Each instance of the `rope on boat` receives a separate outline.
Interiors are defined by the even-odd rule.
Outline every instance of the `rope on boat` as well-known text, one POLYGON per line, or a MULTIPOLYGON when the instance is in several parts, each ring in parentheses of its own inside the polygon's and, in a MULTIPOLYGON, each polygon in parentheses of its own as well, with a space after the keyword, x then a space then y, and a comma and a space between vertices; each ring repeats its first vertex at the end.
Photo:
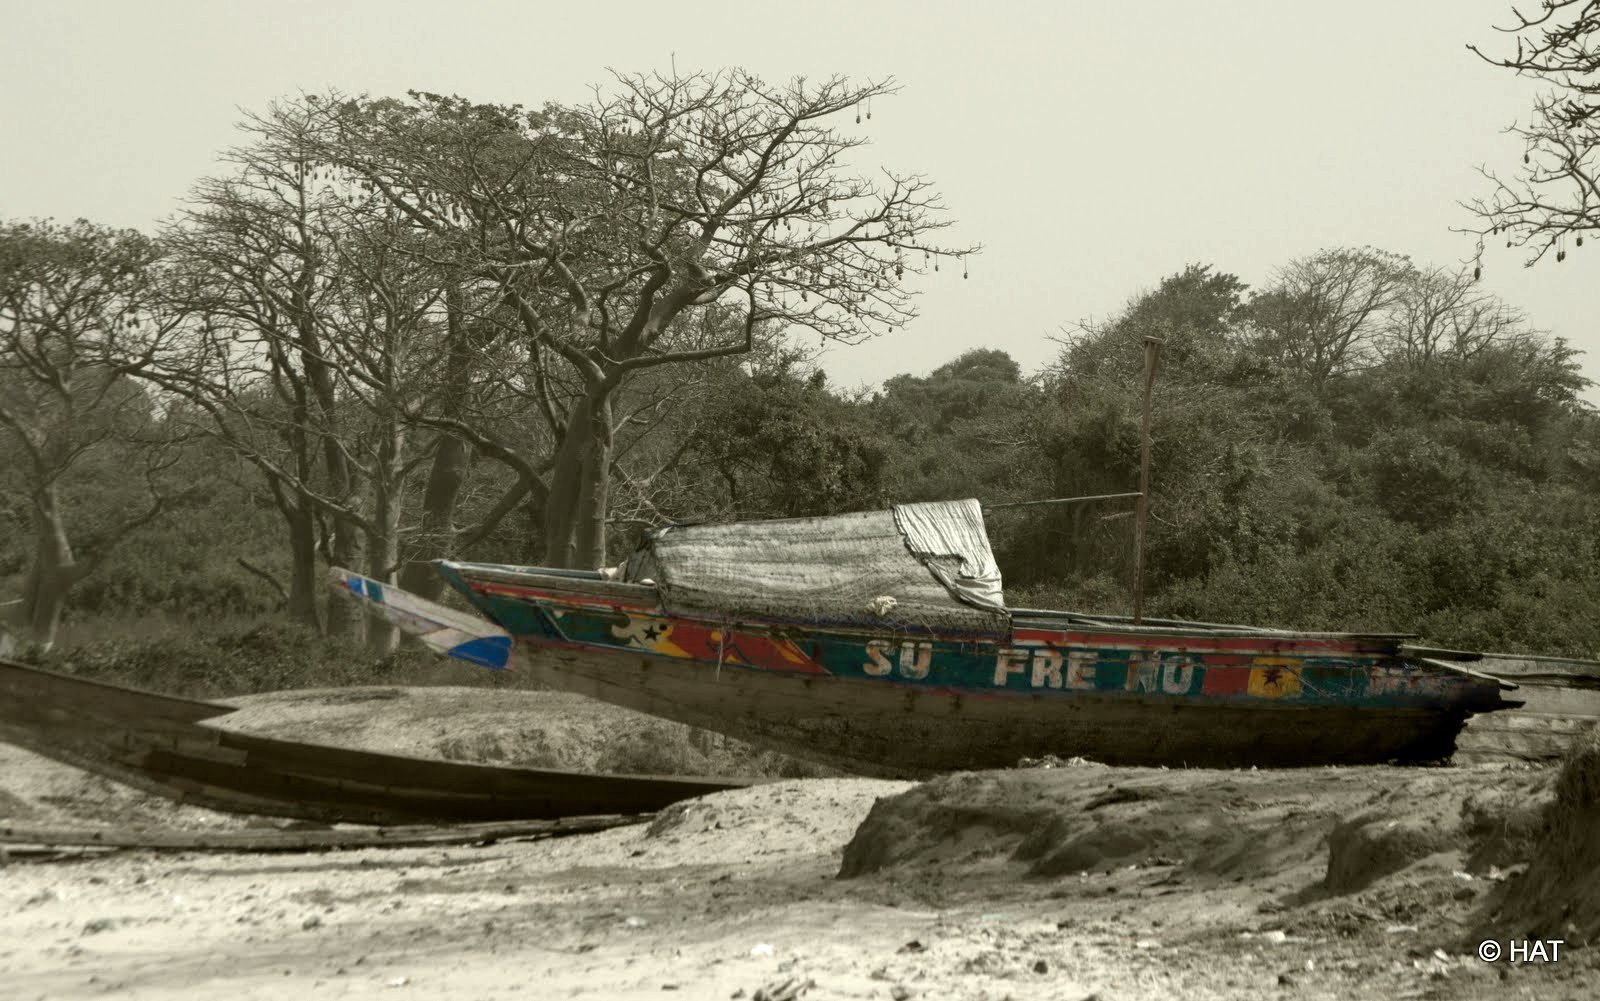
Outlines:
POLYGON ((1052 505, 1059 505, 1104 500, 1134 498, 1138 498, 1143 495, 1139 492, 1132 492, 1062 498, 1058 498, 984 505, 983 512, 987 514, 993 511, 1008 509, 1052 505))

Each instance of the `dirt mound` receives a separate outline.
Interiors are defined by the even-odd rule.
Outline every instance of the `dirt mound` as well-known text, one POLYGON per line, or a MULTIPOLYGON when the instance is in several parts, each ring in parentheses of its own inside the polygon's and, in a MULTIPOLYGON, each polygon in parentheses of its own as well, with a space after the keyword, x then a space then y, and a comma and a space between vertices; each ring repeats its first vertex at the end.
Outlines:
POLYGON ((1600 942, 1600 733, 1577 745, 1569 754, 1555 782, 1554 798, 1543 810, 1544 825, 1528 856, 1528 868, 1486 907, 1486 915, 1477 932, 1482 936, 1565 939, 1569 948, 1600 942))
POLYGON ((1248 773, 1120 769, 1113 773, 1085 768, 959 774, 940 778, 876 804, 846 849, 840 876, 850 878, 896 866, 959 861, 966 868, 1016 869, 1024 876, 1043 877, 1102 871, 1147 863, 1184 866, 1192 872, 1221 877, 1247 876, 1313 862, 1320 854, 1320 839, 1337 821, 1337 814, 1310 801, 1282 799, 1260 803, 1261 780, 1248 773))
POLYGON ((1455 840, 1440 817, 1402 818, 1380 813, 1362 815, 1338 825, 1328 836, 1328 865, 1323 885, 1329 893, 1342 894, 1357 892, 1421 859, 1450 848, 1455 840))
POLYGON ((480 687, 373 687, 265 693, 232 699, 241 709, 212 722, 216 725, 266 736, 388 753, 540 768, 626 773, 800 777, 828 774, 825 769, 751 747, 739 741, 567 693, 544 691, 487 690, 480 687))
POLYGON ((990 873, 1021 878, 1056 877, 1138 866, 1173 866, 1187 878, 1235 882, 1269 879, 1299 885, 1306 894, 1320 896, 1357 892, 1428 857, 1445 851, 1476 852, 1485 868, 1517 842, 1502 835, 1519 824, 1512 807, 1537 796, 1546 779, 1537 771, 1352 768, 1308 771, 1095 770, 1061 769, 974 773, 946 776, 877 802, 845 850, 839 876, 846 879, 897 867, 959 866, 964 875, 990 873))

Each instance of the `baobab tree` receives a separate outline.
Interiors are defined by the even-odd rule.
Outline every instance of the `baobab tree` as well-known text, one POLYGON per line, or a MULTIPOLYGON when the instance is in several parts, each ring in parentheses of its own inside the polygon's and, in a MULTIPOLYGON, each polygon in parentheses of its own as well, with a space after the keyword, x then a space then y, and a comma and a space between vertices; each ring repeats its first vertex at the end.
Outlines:
MULTIPOLYGON (((432 463, 428 496, 442 466, 457 470, 462 460, 458 439, 419 442, 414 415, 447 398, 446 414, 469 394, 473 369, 460 363, 469 332, 463 329, 462 289, 449 268, 433 263, 426 243, 432 237, 408 225, 371 194, 360 197, 327 170, 307 166, 304 145, 308 114, 296 106, 277 106, 269 114, 271 132, 247 125, 251 141, 225 155, 233 170, 195 185, 188 209, 166 235, 174 255, 169 292, 196 319, 187 332, 197 364, 160 373, 163 386, 195 403, 204 432, 219 438, 261 472, 288 530, 290 583, 284 589, 292 616, 316 625, 317 557, 387 580, 396 576, 403 562, 402 514, 417 465, 432 463)), ((353 637, 361 633, 378 650, 393 646, 393 629, 358 617, 345 602, 328 604, 328 631, 353 637)))
POLYGON ((1463 230, 1477 236, 1473 270, 1481 273, 1483 252, 1490 241, 1504 240, 1507 248, 1524 248, 1526 267, 1547 259, 1562 263, 1570 251, 1583 246, 1586 234, 1600 229, 1600 162, 1596 162, 1600 138, 1600 0, 1539 0, 1537 12, 1530 17, 1513 7, 1514 24, 1496 29, 1515 36, 1515 52, 1503 55, 1486 54, 1473 44, 1466 47, 1490 64, 1550 86, 1535 101, 1529 121, 1505 130, 1522 141, 1521 163, 1511 178, 1483 166, 1480 171, 1493 188, 1489 195, 1462 204, 1478 218, 1476 224, 1463 230))
POLYGON ((925 177, 884 171, 878 180, 856 174, 846 160, 866 142, 837 124, 895 91, 893 82, 853 83, 841 78, 770 85, 745 71, 618 76, 612 89, 579 108, 482 105, 453 97, 414 93, 408 101, 306 97, 304 105, 324 114, 313 135, 316 160, 356 181, 433 239, 428 246, 489 287, 512 316, 528 362, 520 387, 535 398, 554 442, 545 483, 545 563, 593 567, 604 561, 618 394, 629 379, 647 368, 703 362, 750 352, 761 324, 805 330, 846 343, 902 326, 915 316, 908 277, 977 251, 933 242, 950 221, 925 177), (717 306, 736 310, 741 322, 717 325, 709 340, 691 315, 717 306))
MULTIPOLYGON (((195 320, 183 332, 192 349, 151 375, 167 390, 183 395, 210 419, 203 427, 259 469, 286 524, 290 566, 287 604, 292 617, 315 626, 321 587, 315 574, 318 543, 331 561, 358 567, 363 536, 358 526, 360 476, 347 447, 347 410, 341 406, 339 376, 327 342, 341 329, 334 300, 337 258, 329 235, 332 200, 302 158, 291 151, 244 146, 223 155, 232 172, 200 181, 191 192, 189 207, 164 236, 171 251, 165 286, 167 298, 195 320)), ((328 604, 328 630, 340 634, 359 633, 364 621, 343 602, 328 604)), ((304 124, 288 121, 282 127, 288 132, 304 124)))
POLYGON ((20 635, 24 644, 48 650, 53 645, 70 589, 94 571, 117 543, 161 514, 172 499, 159 475, 172 458, 160 448, 160 416, 135 378, 156 363, 171 345, 178 318, 155 308, 153 269, 161 253, 156 243, 135 231, 110 229, 81 220, 64 225, 48 221, 0 223, 0 447, 14 457, 0 486, 14 490, 26 515, 31 538, 20 600, 8 603, 0 632, 20 635), (131 473, 144 484, 144 501, 120 512, 102 511, 92 532, 70 518, 69 477, 96 462, 117 461, 123 479, 131 473))

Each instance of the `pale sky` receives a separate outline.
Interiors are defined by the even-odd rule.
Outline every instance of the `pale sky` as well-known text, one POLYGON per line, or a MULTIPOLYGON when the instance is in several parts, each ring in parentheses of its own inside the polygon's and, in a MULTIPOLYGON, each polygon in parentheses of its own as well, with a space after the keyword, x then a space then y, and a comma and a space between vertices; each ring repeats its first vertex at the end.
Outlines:
MULTIPOLYGON (((929 370, 973 346, 1001 347, 1031 370, 1054 356, 1049 336, 1080 319, 1104 317, 1189 262, 1207 262, 1259 285, 1276 265, 1324 247, 1367 244, 1443 264, 1470 256, 1471 239, 1448 231, 1469 221, 1457 202, 1488 191, 1473 168, 1484 163, 1511 171, 1522 148, 1499 130, 1528 112, 1532 85, 1479 62, 1463 45, 1501 43, 1490 25, 1510 20, 1506 0, 1355 0, 1323 5, 1276 0, 1116 4, 988 2, 850 3, 568 3, 370 0, 143 0, 0 0, 6 50, 0 74, 0 217, 83 217, 118 226, 153 227, 232 142, 241 109, 261 109, 274 97, 328 89, 400 97, 408 88, 458 94, 482 102, 578 102, 613 69, 635 71, 742 66, 772 80, 833 74, 898 78, 903 93, 875 103, 864 163, 929 174, 960 222, 949 242, 985 244, 966 282, 956 267, 928 277, 914 325, 862 346, 834 348, 824 362, 835 382, 853 385, 929 370)), ((1600 381, 1599 245, 1528 271, 1503 247, 1487 255, 1484 285, 1584 352, 1585 374, 1600 381)))

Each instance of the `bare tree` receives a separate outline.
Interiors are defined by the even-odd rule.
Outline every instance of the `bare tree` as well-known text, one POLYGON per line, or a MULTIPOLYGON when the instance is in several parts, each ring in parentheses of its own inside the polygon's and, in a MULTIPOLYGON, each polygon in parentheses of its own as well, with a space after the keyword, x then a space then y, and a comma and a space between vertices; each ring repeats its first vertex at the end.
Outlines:
MULTIPOLYGON (((326 339, 327 358, 356 413, 349 422, 354 433, 341 445, 350 464, 359 469, 366 488, 363 507, 348 516, 365 533, 366 572, 378 580, 393 581, 402 566, 402 517, 413 470, 431 458, 431 448, 417 448, 411 414, 436 383, 431 375, 445 322, 439 314, 446 289, 437 270, 419 266, 420 254, 406 252, 404 235, 397 233, 395 220, 369 214, 354 215, 327 234, 338 263, 330 303, 338 327, 326 339)), ((368 647, 383 652, 394 649, 399 633, 392 624, 372 619, 367 626, 368 647)))
POLYGON ((1442 361, 1471 359, 1490 346, 1526 333, 1523 315, 1477 287, 1473 275, 1465 269, 1434 266, 1416 271, 1404 282, 1394 299, 1381 332, 1381 349, 1386 359, 1392 359, 1411 369, 1425 368, 1442 361))
POLYGON ((1600 0, 1540 0, 1538 12, 1530 18, 1513 7, 1516 24, 1496 30, 1516 36, 1516 52, 1507 56, 1487 56, 1475 45, 1466 46, 1486 62, 1547 84, 1552 88, 1537 97, 1528 124, 1514 124, 1505 131, 1523 140, 1522 163, 1515 176, 1506 178, 1484 166, 1478 169, 1493 187, 1489 195, 1462 204, 1477 217, 1477 224, 1464 230, 1477 236, 1474 270, 1478 274, 1487 240, 1504 238, 1507 248, 1526 248, 1526 267, 1552 256, 1558 263, 1565 260, 1569 248, 1582 247, 1585 233, 1600 228, 1600 164, 1596 160, 1600 139, 1600 0))
POLYGON ((0 225, 0 431, 20 460, 12 472, 20 483, 33 539, 20 602, 8 606, 10 625, 25 641, 47 650, 53 644, 69 591, 100 565, 117 543, 161 514, 172 498, 158 475, 172 460, 160 447, 160 414, 134 378, 155 364, 169 346, 179 319, 154 309, 152 270, 161 253, 155 243, 137 232, 112 230, 81 220, 66 226, 47 221, 0 225), (110 517, 89 546, 75 546, 64 489, 70 473, 117 449, 124 472, 133 472, 144 481, 144 505, 110 517))
POLYGON ((949 224, 925 178, 887 173, 877 182, 850 173, 844 159, 865 141, 826 124, 894 91, 891 83, 854 84, 839 78, 774 87, 741 70, 715 74, 618 76, 616 89, 579 108, 534 111, 421 94, 407 102, 331 99, 311 102, 327 112, 315 158, 348 173, 436 240, 467 273, 490 282, 519 324, 529 363, 524 389, 536 399, 555 443, 545 500, 545 563, 589 567, 604 561, 619 389, 637 372, 658 366, 699 362, 748 352, 762 322, 805 328, 847 342, 904 324, 914 316, 905 272, 918 273, 939 258, 972 253, 931 243, 932 234, 949 224), (679 318, 721 303, 739 309, 744 321, 717 342, 689 344, 681 338, 697 327, 679 318))
POLYGON ((1249 314, 1261 334, 1263 346, 1271 350, 1282 364, 1319 386, 1330 377, 1356 368, 1367 362, 1385 314, 1396 302, 1414 270, 1408 258, 1368 247, 1327 250, 1294 261, 1277 271, 1267 289, 1251 298, 1249 314))
MULTIPOLYGON (((189 331, 191 351, 156 375, 166 389, 183 394, 210 417, 209 430, 262 472, 287 528, 291 562, 288 606, 292 616, 314 625, 318 623, 316 562, 319 546, 330 560, 357 566, 362 537, 354 517, 362 484, 347 452, 338 384, 326 342, 332 323, 333 256, 322 217, 330 208, 330 195, 302 159, 245 147, 224 155, 236 168, 230 177, 201 180, 180 223, 166 234, 174 253, 167 294, 198 321, 189 331)), ((334 633, 358 632, 362 621, 343 603, 328 604, 328 628, 334 633)))

